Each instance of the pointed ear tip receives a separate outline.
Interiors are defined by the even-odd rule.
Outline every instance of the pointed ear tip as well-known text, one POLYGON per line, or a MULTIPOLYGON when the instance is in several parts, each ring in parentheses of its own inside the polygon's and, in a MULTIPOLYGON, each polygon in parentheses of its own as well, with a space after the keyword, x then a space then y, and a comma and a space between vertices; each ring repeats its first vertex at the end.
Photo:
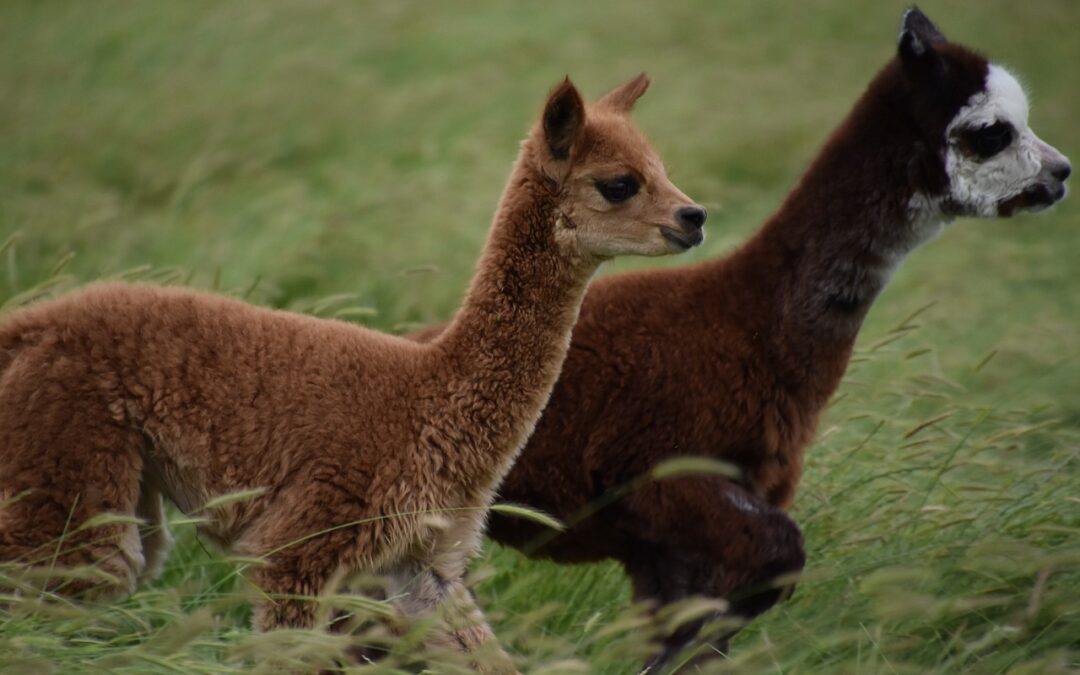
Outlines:
POLYGON ((573 83, 567 74, 563 79, 556 84, 552 89, 552 93, 559 92, 575 87, 573 83))
POLYGON ((902 18, 901 26, 902 30, 908 30, 914 33, 924 41, 930 44, 943 43, 948 41, 940 30, 929 17, 916 6, 912 5, 905 12, 902 18))
POLYGON ((649 88, 651 84, 651 80, 647 74, 643 71, 629 81, 618 89, 625 91, 630 96, 632 100, 628 101, 627 109, 633 106, 633 103, 645 93, 649 88))
POLYGON ((580 98, 580 94, 568 75, 563 80, 556 85, 550 92, 549 99, 561 98, 565 96, 571 96, 576 98, 580 98))

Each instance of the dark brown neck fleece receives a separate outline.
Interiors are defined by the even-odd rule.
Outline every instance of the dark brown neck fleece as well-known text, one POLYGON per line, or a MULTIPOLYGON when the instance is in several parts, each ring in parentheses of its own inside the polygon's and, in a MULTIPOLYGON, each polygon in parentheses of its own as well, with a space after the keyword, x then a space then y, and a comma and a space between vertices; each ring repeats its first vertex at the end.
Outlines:
MULTIPOLYGON (((784 379, 812 383, 824 400, 838 385, 859 330, 870 307, 904 257, 938 230, 946 218, 934 212, 935 202, 949 184, 942 165, 944 132, 951 116, 942 115, 928 122, 897 59, 879 72, 847 118, 835 132, 778 211, 753 238, 731 256, 706 264, 720 289, 725 280, 740 279, 738 286, 749 290, 747 316, 756 316, 762 334, 769 335, 777 362, 788 366, 784 379)), ((956 93, 953 114, 974 90, 956 93)), ((976 71, 981 65, 972 54, 970 67, 976 71)))
POLYGON ((899 90, 903 90, 901 76, 894 63, 877 77, 844 123, 834 133, 802 179, 777 212, 748 245, 747 254, 778 257, 776 284, 778 318, 786 329, 802 329, 835 337, 853 338, 871 304, 887 280, 887 271, 917 243, 911 229, 912 216, 908 206, 919 182, 936 184, 936 175, 920 181, 920 173, 931 173, 935 166, 922 167, 916 158, 926 152, 915 126, 901 113, 899 90))
POLYGON ((569 346, 570 337, 588 282, 602 260, 573 254, 557 241, 559 225, 558 196, 552 183, 532 167, 526 150, 512 173, 476 273, 461 310, 435 346, 451 366, 444 371, 449 392, 468 391, 477 394, 461 401, 459 413, 469 422, 461 432, 474 436, 474 445, 504 456, 504 462, 493 462, 491 457, 467 458, 470 483, 482 485, 501 477, 531 430, 555 382, 569 346))

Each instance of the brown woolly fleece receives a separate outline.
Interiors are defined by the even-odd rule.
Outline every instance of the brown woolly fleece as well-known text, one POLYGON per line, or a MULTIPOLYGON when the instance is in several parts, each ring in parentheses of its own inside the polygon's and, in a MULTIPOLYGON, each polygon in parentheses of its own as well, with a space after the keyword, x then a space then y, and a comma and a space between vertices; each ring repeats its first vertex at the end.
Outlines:
MULTIPOLYGON (((625 253, 658 255, 682 251, 700 239, 704 212, 667 180, 662 164, 627 115, 649 82, 642 74, 587 108, 568 79, 551 93, 541 121, 522 145, 463 308, 441 338, 426 346, 345 323, 261 308, 207 293, 142 285, 101 284, 15 312, 0 320, 0 560, 65 568, 96 565, 110 580, 66 582, 58 591, 121 595, 162 567, 169 539, 163 520, 163 496, 186 512, 208 517, 199 533, 227 550, 266 559, 250 576, 266 595, 254 611, 257 628, 313 626, 321 622, 310 599, 361 573, 385 575, 406 616, 423 615, 445 600, 470 621, 448 621, 431 643, 469 652, 491 638, 460 579, 476 546, 492 495, 535 423, 558 374, 587 284, 602 260, 625 253), (597 188, 628 175, 638 183, 636 193, 612 203, 597 188), (261 487, 261 495, 201 512, 200 507, 215 497, 261 487), (91 519, 105 513, 139 517, 144 525, 117 522, 79 529, 91 519)), ((476 665, 488 672, 507 672, 512 665, 476 665)))
MULTIPOLYGON (((924 237, 908 211, 913 195, 940 196, 949 184, 943 163, 946 126, 968 99, 985 85, 987 60, 943 39, 918 9, 905 16, 905 27, 934 47, 919 54, 901 52, 880 72, 784 203, 757 234, 731 255, 690 268, 622 274, 597 281, 587 294, 564 369, 538 426, 498 493, 501 499, 540 508, 573 524, 558 536, 535 524, 496 514, 491 521, 490 536, 531 554, 566 562, 618 559, 632 577, 636 598, 664 603, 696 595, 729 599, 733 613, 746 619, 770 607, 782 594, 769 581, 805 565, 801 530, 782 510, 790 505, 819 416, 844 374, 860 324, 896 262, 924 237), (740 480, 701 476, 651 482, 617 499, 610 498, 662 460, 679 456, 707 456, 730 462, 741 470, 740 480), (948 65, 932 73, 923 62, 937 55, 948 65)), ((687 626, 672 635, 655 668, 695 636, 700 626, 687 626)), ((413 335, 418 340, 432 339, 439 327, 413 335)))

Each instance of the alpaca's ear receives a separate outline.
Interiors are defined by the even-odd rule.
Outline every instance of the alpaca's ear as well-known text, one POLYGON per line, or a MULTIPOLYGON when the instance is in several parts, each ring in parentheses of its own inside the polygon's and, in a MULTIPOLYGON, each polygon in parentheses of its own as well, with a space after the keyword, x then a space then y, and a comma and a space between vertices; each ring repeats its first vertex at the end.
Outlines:
POLYGON ((543 129, 544 139, 552 157, 557 160, 569 159, 571 149, 583 132, 585 123, 585 109, 582 97, 568 77, 550 95, 543 112, 543 129))
POLYGON ((945 42, 945 37, 923 12, 914 5, 904 13, 898 44, 899 56, 909 74, 920 75, 930 73, 939 73, 943 65, 942 59, 934 47, 945 42))
POLYGON ((597 106, 624 113, 630 111, 637 100, 643 95, 650 85, 650 80, 644 72, 634 78, 607 93, 597 102, 597 106))

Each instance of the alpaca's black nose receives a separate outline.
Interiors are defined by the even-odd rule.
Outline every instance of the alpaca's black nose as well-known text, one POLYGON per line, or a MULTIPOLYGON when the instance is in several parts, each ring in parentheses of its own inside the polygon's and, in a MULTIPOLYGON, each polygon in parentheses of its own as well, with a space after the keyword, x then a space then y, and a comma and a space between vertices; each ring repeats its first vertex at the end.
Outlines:
POLYGON ((1067 162, 1060 167, 1056 168, 1052 171, 1052 175, 1059 180, 1063 182, 1071 175, 1071 167, 1067 162))
POLYGON ((683 227, 688 230, 693 230, 700 229, 704 224, 707 218, 707 212, 703 207, 697 206, 687 206, 677 210, 675 214, 677 222, 683 227))

